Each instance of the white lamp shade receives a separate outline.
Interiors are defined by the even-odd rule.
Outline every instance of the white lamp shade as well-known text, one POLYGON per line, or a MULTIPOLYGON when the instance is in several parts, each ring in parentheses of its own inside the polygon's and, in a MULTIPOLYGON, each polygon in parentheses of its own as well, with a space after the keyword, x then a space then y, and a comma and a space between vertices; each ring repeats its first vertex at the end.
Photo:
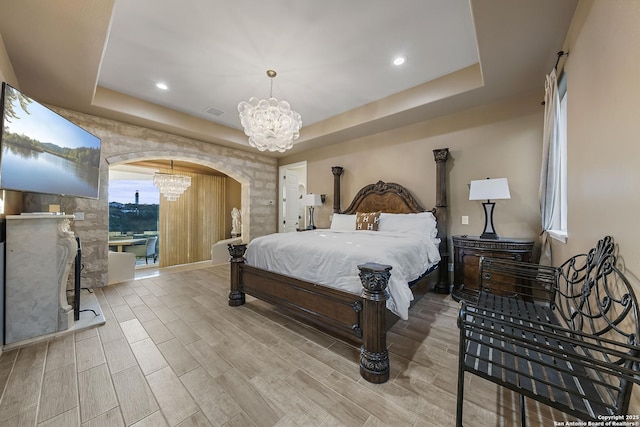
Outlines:
POLYGON ((321 206, 322 204, 321 195, 319 194, 305 194, 302 199, 304 206, 321 206))
POLYGON ((470 188, 469 200, 483 200, 510 199, 510 193, 507 178, 499 178, 495 179, 491 179, 475 180, 471 181, 470 188))

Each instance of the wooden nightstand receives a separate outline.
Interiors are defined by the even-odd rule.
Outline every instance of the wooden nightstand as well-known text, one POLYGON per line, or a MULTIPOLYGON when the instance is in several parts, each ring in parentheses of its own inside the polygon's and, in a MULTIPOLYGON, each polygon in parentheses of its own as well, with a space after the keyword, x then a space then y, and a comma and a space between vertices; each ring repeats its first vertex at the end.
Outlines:
MULTIPOLYGON (((457 302, 461 299, 470 300, 475 300, 479 289, 479 260, 483 256, 508 259, 525 262, 533 262, 534 241, 530 239, 509 238, 489 239, 482 239, 476 236, 461 235, 452 237, 454 250, 454 279, 452 296, 457 302)), ((517 285, 514 280, 513 286, 505 288, 504 293, 515 293, 517 285)))

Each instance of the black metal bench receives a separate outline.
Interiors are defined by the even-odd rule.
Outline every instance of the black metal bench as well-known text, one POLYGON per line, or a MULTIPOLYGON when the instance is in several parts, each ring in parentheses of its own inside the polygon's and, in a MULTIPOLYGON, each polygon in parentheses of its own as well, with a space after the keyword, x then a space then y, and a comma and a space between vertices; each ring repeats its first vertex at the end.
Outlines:
POLYGON ((640 383, 639 311, 632 286, 616 266, 613 239, 606 237, 598 242, 597 246, 588 253, 573 257, 560 267, 551 267, 499 259, 482 258, 480 262, 481 289, 476 302, 462 302, 458 320, 460 332, 457 410, 457 426, 462 426, 464 373, 469 372, 520 394, 520 419, 524 427, 526 418, 524 400, 525 396, 557 409, 582 421, 597 420, 604 415, 625 415, 628 409, 633 383, 640 383), (501 283, 512 283, 516 280, 518 293, 514 295, 491 294, 491 287, 499 289, 501 283))

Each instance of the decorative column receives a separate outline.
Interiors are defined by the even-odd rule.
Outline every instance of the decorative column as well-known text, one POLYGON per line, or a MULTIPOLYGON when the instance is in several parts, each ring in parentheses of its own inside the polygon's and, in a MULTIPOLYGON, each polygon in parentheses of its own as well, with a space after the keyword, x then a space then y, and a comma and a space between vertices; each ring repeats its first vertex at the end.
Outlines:
POLYGON ((75 238, 75 234, 70 230, 70 219, 63 219, 57 223, 57 228, 58 240, 56 246, 58 267, 57 271, 58 275, 57 279, 59 294, 58 331, 66 330, 74 324, 74 313, 73 308, 68 302, 67 293, 67 283, 73 262, 77 254, 78 248, 78 243, 75 238))
POLYGON ((241 290, 240 284, 241 280, 240 265, 244 264, 245 260, 244 256, 247 246, 246 244, 240 244, 236 245, 232 244, 228 244, 228 250, 231 257, 230 262, 231 262, 230 269, 230 292, 228 298, 228 302, 229 306, 239 306, 245 304, 245 295, 241 290))
POLYGON ((341 209, 340 205, 341 201, 341 185, 340 187, 341 176, 343 172, 343 167, 335 166, 331 168, 334 178, 334 186, 333 209, 333 213, 340 213, 341 209))
POLYGON ((362 296, 363 300, 362 327, 364 333, 360 357, 360 374, 366 380, 373 383, 385 383, 389 378, 390 371, 388 351, 386 345, 386 301, 388 297, 387 290, 388 281, 390 277, 391 266, 373 263, 358 265, 360 271, 359 275, 363 288, 362 296))
POLYGON ((436 215, 438 231, 438 235, 441 239, 439 250, 441 258, 439 265, 438 277, 438 281, 434 287, 434 291, 438 293, 449 294, 449 273, 448 269, 449 263, 448 237, 447 210, 446 181, 446 164, 449 154, 448 148, 433 150, 436 165, 436 215))

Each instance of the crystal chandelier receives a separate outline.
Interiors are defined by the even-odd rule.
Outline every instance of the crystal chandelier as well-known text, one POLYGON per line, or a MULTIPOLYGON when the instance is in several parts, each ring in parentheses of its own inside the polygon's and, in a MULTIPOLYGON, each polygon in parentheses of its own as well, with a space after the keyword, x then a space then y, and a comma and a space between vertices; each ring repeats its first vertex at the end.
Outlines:
MULTIPOLYGON (((189 176, 164 173, 154 173, 153 180, 154 185, 158 187, 162 195, 169 201, 176 201, 180 196, 191 184, 191 177, 189 176)), ((173 170, 173 159, 171 162, 171 170, 173 170)))
POLYGON ((261 151, 275 151, 282 152, 293 147, 293 141, 299 137, 299 132, 302 125, 301 115, 291 109, 290 105, 286 100, 279 101, 272 97, 273 79, 276 75, 275 70, 267 70, 267 76, 271 79, 270 100, 259 100, 252 96, 248 102, 243 101, 238 104, 239 117, 245 133, 249 138, 249 144, 261 151))

